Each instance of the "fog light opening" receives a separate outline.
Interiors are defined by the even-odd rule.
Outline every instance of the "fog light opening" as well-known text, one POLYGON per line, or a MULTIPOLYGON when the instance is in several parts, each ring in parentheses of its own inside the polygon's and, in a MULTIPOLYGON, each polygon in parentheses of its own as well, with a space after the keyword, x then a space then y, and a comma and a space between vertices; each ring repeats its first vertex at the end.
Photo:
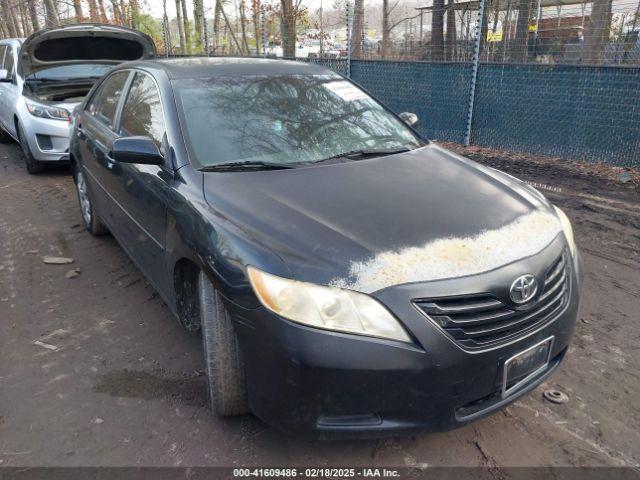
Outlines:
POLYGON ((369 414, 336 415, 322 415, 318 417, 317 424, 320 427, 368 427, 382 424, 382 419, 380 415, 375 413, 369 414))

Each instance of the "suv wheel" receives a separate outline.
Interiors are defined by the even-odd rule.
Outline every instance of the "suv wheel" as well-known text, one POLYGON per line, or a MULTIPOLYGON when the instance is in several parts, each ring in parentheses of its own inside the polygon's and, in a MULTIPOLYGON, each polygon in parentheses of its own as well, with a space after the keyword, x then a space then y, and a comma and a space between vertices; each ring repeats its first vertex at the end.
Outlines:
POLYGON ((199 275, 199 291, 201 326, 207 377, 207 396, 210 409, 217 415, 222 416, 242 415, 249 412, 246 395, 245 374, 244 366, 237 336, 232 323, 231 317, 224 305, 221 296, 215 289, 205 273, 201 271, 199 275))
POLYGON ((28 173, 33 174, 41 173, 44 169, 44 165, 40 162, 35 159, 32 154, 27 141, 26 136, 20 124, 21 123, 17 123, 17 130, 16 128, 19 143, 22 150, 23 155, 26 167, 28 173))
POLYGON ((74 178, 76 186, 76 190, 78 198, 83 221, 86 229, 94 236, 102 235, 108 233, 108 230, 95 213, 89 197, 85 178, 83 173, 76 163, 74 166, 74 178))

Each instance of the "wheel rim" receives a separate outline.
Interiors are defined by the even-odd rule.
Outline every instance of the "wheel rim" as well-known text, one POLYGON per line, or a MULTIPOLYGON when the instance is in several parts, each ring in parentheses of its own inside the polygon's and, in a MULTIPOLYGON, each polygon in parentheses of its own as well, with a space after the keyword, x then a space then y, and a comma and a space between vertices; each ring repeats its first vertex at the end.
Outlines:
POLYGON ((85 222, 88 226, 91 224, 92 214, 91 203, 89 199, 87 194, 86 183, 82 172, 78 172, 76 181, 78 194, 81 210, 82 215, 85 222))

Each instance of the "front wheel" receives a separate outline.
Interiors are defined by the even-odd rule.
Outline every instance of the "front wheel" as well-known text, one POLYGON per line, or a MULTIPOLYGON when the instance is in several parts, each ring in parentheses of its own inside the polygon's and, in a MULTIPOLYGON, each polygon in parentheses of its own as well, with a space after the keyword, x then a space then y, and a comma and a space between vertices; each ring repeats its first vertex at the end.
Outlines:
POLYGON ((79 166, 76 164, 74 167, 74 176, 75 184, 83 221, 85 228, 94 236, 102 235, 108 233, 108 230, 95 213, 87 190, 87 186, 84 174, 79 166))
POLYGON ((20 123, 17 123, 17 130, 16 128, 19 143, 22 151, 26 167, 29 174, 37 174, 43 172, 45 167, 42 162, 37 161, 33 156, 29 147, 26 135, 20 123))
POLYGON ((244 364, 237 336, 229 313, 223 303, 222 298, 204 272, 199 273, 199 291, 201 326, 207 377, 207 396, 210 409, 217 415, 224 416, 242 415, 249 412, 246 393, 244 364))

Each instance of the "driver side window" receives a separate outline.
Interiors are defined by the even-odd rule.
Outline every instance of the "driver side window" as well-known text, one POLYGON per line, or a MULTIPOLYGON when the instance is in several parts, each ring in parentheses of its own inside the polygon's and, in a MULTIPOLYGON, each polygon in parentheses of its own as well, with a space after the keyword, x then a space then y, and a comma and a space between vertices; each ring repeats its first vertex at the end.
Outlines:
POLYGON ((129 71, 123 71, 114 74, 105 80, 87 106, 86 111, 99 122, 110 128, 113 128, 118 103, 122 94, 126 81, 129 75, 129 71))
POLYGON ((120 134, 124 136, 145 136, 149 137, 161 148, 163 136, 166 130, 164 120, 162 106, 159 93, 154 81, 148 75, 141 73, 136 73, 122 110, 120 126, 120 134))

